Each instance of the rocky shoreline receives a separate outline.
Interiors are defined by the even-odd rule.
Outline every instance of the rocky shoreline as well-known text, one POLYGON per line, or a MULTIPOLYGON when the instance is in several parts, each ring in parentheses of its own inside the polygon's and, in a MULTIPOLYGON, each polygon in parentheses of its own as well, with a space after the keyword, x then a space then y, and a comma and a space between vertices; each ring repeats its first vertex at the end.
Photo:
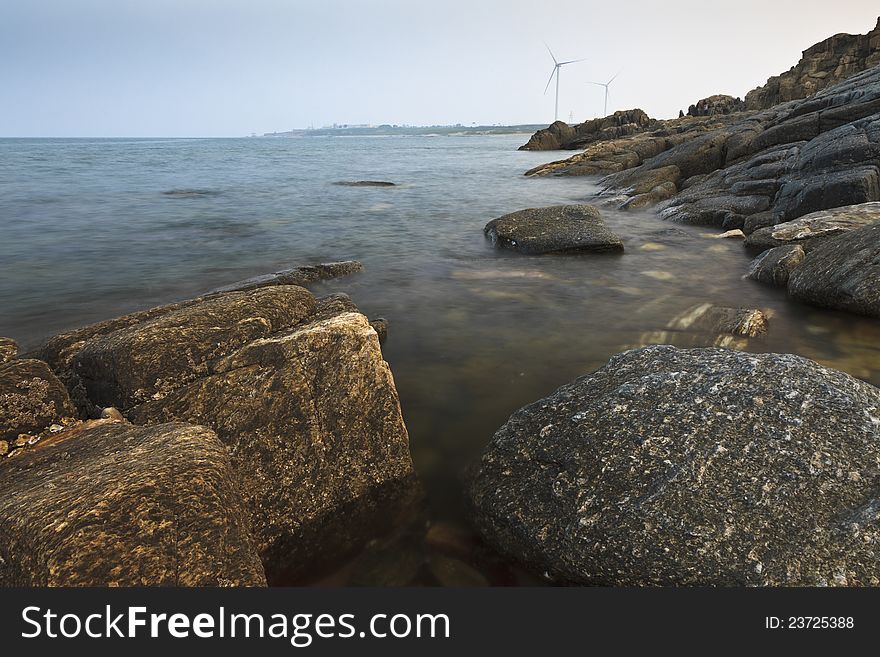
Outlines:
MULTIPOLYGON (((310 583, 346 564, 345 584, 393 586, 421 582, 458 587, 506 583, 515 564, 547 582, 593 585, 880 586, 880 497, 880 389, 794 354, 748 354, 750 343, 774 329, 771 311, 706 302, 687 308, 594 371, 515 412, 497 432, 462 482, 471 522, 482 541, 442 523, 428 523, 392 371, 381 353, 389 323, 365 317, 346 294, 316 296, 308 287, 321 280, 359 273, 359 261, 295 267, 214 289, 202 296, 103 321, 52 337, 31 353, 21 354, 12 338, 0 338, 0 563, 0 586, 260 586, 310 583)), ((805 51, 798 65, 740 99, 720 94, 697 102, 677 120, 658 121, 635 109, 572 127, 558 122, 534 135, 524 150, 581 149, 580 154, 530 170, 527 175, 591 176, 601 184, 595 203, 522 209, 487 222, 484 237, 516 258, 627 258, 626 245, 604 222, 601 211, 655 208, 657 221, 714 227, 721 237, 738 238, 752 259, 742 283, 785 287, 792 300, 880 319, 880 25, 867 35, 838 35, 805 51)), ((384 181, 341 181, 348 187, 393 187, 384 181)))

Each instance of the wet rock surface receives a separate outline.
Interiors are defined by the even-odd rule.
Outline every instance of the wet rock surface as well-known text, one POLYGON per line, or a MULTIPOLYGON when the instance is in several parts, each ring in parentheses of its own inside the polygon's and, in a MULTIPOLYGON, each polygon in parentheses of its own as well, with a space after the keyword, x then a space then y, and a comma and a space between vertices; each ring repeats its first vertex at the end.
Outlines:
POLYGON ((212 290, 209 294, 233 291, 245 291, 267 286, 285 285, 306 286, 312 283, 346 276, 363 271, 363 265, 358 261, 340 261, 297 267, 254 277, 212 290))
POLYGON ((770 285, 781 286, 786 286, 792 271, 802 262, 806 254, 802 245, 796 244, 772 248, 764 252, 751 262, 746 277, 753 280, 770 285))
POLYGON ((622 240, 606 227, 597 208, 589 205, 563 205, 521 210, 498 218, 488 223, 484 229, 486 236, 498 247, 514 250, 526 254, 623 252, 622 240))
POLYGON ((876 552, 880 534, 876 478, 880 457, 880 393, 875 387, 793 355, 743 353, 717 349, 681 350, 663 345, 615 355, 603 368, 516 412, 498 432, 468 477, 468 493, 475 525, 496 549, 554 580, 590 584, 624 585, 880 585, 876 552))
POLYGON ((248 532, 248 522, 226 449, 208 428, 173 423, 143 428, 103 419, 59 434, 0 463, 0 535, 0 586, 258 586, 266 584, 263 569, 248 532))
POLYGON ((32 359, 14 359, 0 366, 0 439, 12 444, 23 434, 27 435, 40 432, 48 427, 76 414, 66 389, 50 369, 46 363, 32 359))

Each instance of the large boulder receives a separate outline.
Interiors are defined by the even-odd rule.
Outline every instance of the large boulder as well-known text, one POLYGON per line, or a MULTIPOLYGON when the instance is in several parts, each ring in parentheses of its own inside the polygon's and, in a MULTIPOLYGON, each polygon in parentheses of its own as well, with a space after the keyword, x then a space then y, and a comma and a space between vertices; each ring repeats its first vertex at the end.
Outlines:
POLYGON ((606 117, 588 120, 579 124, 569 125, 561 121, 556 121, 547 128, 538 131, 518 150, 571 150, 585 147, 590 144, 599 141, 618 138, 639 133, 658 123, 640 109, 617 111, 606 117))
POLYGON ((475 525, 493 547, 555 580, 604 585, 876 585, 880 582, 877 474, 880 463, 880 390, 845 374, 793 355, 743 353, 719 349, 682 350, 659 345, 616 355, 602 368, 517 411, 497 433, 468 478, 468 495, 475 525))
POLYGON ((292 583, 314 577, 392 526, 409 507, 417 491, 407 435, 390 369, 383 359, 375 330, 346 296, 317 300, 303 288, 286 285, 209 296, 129 318, 123 318, 52 339, 43 351, 87 397, 91 407, 117 406, 131 421, 141 424, 181 421, 210 426, 229 449, 269 583, 292 583))
POLYGON ((266 584, 263 569, 248 532, 248 522, 227 451, 210 429, 177 423, 142 427, 104 420, 55 435, 0 462, 0 586, 257 586, 266 584))
POLYGON ((0 440, 12 444, 22 434, 28 435, 40 432, 49 427, 77 414, 64 386, 44 362, 32 359, 14 359, 0 366, 0 440))
POLYGON ((562 205, 542 208, 524 209, 495 219, 485 226, 484 233, 498 247, 510 249, 526 254, 623 252, 623 241, 605 226, 598 209, 589 205, 562 205))
POLYGON ((824 307, 852 312, 873 317, 880 317, 880 223, 876 223, 826 239, 808 252, 801 263, 792 271, 788 283, 789 294, 796 299, 824 307))

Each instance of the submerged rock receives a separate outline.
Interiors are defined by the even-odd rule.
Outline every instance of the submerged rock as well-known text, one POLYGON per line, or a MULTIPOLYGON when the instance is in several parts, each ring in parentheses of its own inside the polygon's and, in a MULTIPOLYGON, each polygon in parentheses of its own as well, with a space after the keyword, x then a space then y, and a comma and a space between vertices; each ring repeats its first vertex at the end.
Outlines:
POLYGON ((18 353, 18 346, 16 342, 10 338, 0 337, 0 366, 17 357, 18 353))
POLYGON ((880 585, 880 567, 876 555, 880 532, 876 475, 880 461, 880 391, 871 385, 794 355, 752 354, 715 349, 682 350, 662 345, 618 354, 601 369, 516 412, 497 433, 469 475, 467 486, 474 524, 495 549, 556 580, 599 585, 880 585))
POLYGON ((751 337, 755 337, 766 332, 769 320, 767 315, 764 311, 756 309, 723 307, 705 303, 693 306, 672 320, 667 327, 672 330, 687 331, 706 333, 723 333, 751 337))
POLYGON ((286 285, 305 286, 315 282, 342 277, 363 271, 363 265, 358 260, 323 263, 315 265, 302 266, 254 277, 212 290, 209 294, 213 294, 232 291, 245 291, 263 287, 286 285))
POLYGON ((418 493, 404 424, 390 369, 382 357, 377 334, 345 294, 317 300, 306 290, 290 284, 209 296, 106 322, 51 339, 43 351, 74 386, 85 392, 92 408, 116 407, 136 425, 181 421, 210 426, 230 451, 258 549, 270 583, 288 583, 313 578, 394 525, 418 493))
POLYGON ((334 185, 356 187, 392 187, 397 185, 395 183, 386 181, 362 180, 356 181, 338 181, 333 183, 334 185))
POLYGON ((488 223, 483 230, 486 235, 497 247, 515 250, 525 254, 623 252, 622 240, 606 227, 598 209, 589 205, 561 205, 552 207, 526 209, 502 216, 488 223))
POLYGON ((67 417, 75 416, 76 412, 64 386, 44 362, 33 359, 14 359, 0 366, 0 439, 12 443, 22 434, 37 433, 67 417))
POLYGON ((227 451, 209 429, 181 424, 168 424, 146 427, 102 423, 58 434, 0 464, 0 525, 4 539, 0 543, 0 586, 258 586, 266 584, 263 569, 248 533, 248 523, 227 451))

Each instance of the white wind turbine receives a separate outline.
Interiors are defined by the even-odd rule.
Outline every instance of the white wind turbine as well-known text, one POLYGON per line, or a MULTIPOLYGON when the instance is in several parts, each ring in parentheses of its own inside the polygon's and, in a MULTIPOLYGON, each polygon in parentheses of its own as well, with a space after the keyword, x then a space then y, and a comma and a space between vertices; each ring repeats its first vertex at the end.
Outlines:
POLYGON ((603 117, 608 115, 607 110, 608 101, 609 95, 609 88, 611 84, 619 75, 621 71, 617 71, 619 72, 612 77, 607 83, 593 82, 589 82, 589 84, 593 84, 599 86, 605 87, 604 108, 604 112, 603 117))
POLYGON ((558 62, 549 46, 545 43, 546 46, 554 62, 554 66, 544 92, 545 94, 549 88, 550 84, 553 80, 554 74, 556 77, 555 110, 554 121, 558 121, 559 89, 559 73, 562 66, 574 63, 585 61, 584 59, 572 60, 558 62))

